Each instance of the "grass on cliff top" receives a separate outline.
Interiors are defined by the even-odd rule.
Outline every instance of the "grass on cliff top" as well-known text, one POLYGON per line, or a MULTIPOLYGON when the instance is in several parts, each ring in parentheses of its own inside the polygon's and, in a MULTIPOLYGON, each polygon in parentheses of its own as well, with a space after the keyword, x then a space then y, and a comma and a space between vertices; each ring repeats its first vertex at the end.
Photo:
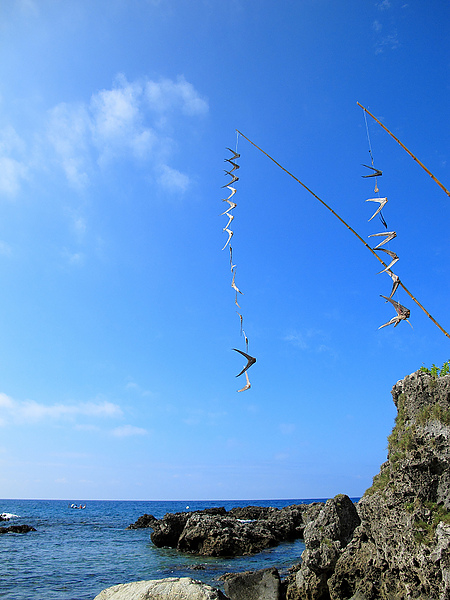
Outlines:
POLYGON ((442 377, 450 373, 450 360, 443 363, 442 367, 438 367, 433 363, 431 369, 426 368, 428 367, 422 366, 420 369, 421 372, 424 372, 429 374, 434 378, 442 377))

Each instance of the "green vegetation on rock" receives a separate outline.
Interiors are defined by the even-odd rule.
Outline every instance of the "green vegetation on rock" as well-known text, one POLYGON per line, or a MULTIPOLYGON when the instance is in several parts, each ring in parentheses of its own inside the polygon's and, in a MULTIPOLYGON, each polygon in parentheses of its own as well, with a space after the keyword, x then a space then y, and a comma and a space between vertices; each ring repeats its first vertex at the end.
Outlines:
POLYGON ((414 522, 414 538, 416 542, 421 544, 430 545, 434 538, 437 526, 440 521, 450 525, 450 513, 442 504, 438 504, 434 502, 424 502, 421 508, 421 510, 416 513, 416 518, 414 522), (417 514, 420 514, 421 518, 417 518, 417 514))
POLYGON ((443 363, 442 367, 438 367, 433 363, 431 369, 426 368, 428 367, 422 366, 420 369, 421 372, 425 372, 429 374, 434 378, 436 379, 436 378, 444 376, 450 373, 450 360, 443 363))

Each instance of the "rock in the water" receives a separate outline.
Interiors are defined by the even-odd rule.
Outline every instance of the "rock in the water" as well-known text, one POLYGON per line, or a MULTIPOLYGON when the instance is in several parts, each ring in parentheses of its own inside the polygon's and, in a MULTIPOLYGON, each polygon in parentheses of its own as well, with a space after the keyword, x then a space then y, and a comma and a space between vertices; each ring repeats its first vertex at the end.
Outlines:
POLYGON ((23 524, 25 525, 14 525, 7 527, 0 527, 0 534, 13 533, 27 533, 32 531, 36 531, 36 529, 28 525, 23 524))
POLYGON ((126 529, 130 530, 131 529, 150 528, 154 525, 152 524, 157 520, 153 515, 147 514, 143 514, 145 515, 140 516, 135 523, 129 525, 126 529))
POLYGON ((188 577, 181 578, 169 578, 158 580, 141 581, 116 585, 108 588, 102 591, 96 596, 94 600, 227 600, 221 591, 199 581, 194 580, 188 577))
POLYGON ((224 590, 227 597, 231 600, 279 600, 281 587, 280 577, 277 568, 270 568, 234 574, 228 574, 222 577, 224 581, 224 590))
POLYGON ((163 518, 154 522, 152 525, 151 541, 158 547, 169 547, 176 548, 178 543, 179 538, 183 531, 186 523, 190 516, 190 513, 167 513, 163 518))
POLYGON ((319 504, 305 504, 288 506, 281 509, 254 507, 235 508, 227 512, 222 508, 186 513, 166 514, 162 519, 154 521, 151 525, 153 531, 151 535, 152 542, 158 547, 167 546, 186 552, 208 556, 231 556, 255 554, 269 547, 275 546, 284 541, 291 541, 302 537, 305 526, 317 512, 319 504))

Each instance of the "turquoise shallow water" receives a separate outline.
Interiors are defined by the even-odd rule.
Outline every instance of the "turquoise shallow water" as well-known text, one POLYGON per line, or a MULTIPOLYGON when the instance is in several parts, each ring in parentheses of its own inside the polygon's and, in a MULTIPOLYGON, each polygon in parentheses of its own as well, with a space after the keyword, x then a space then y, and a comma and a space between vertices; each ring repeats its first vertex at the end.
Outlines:
POLYGON ((291 565, 299 562, 304 546, 300 540, 284 544, 251 557, 224 559, 193 556, 179 553, 173 549, 155 548, 150 539, 151 529, 126 530, 127 526, 146 512, 160 518, 167 513, 202 509, 214 506, 223 506, 228 510, 235 506, 255 505, 281 507, 293 504, 308 503, 314 500, 287 500, 202 502, 86 501, 86 510, 75 510, 68 507, 72 501, 52 500, 0 500, 0 513, 11 513, 19 516, 1 525, 29 524, 38 531, 25 534, 4 534, 0 536, 0 598, 10 600, 92 600, 102 589, 116 584, 146 579, 156 579, 173 576, 189 576, 221 588, 218 577, 226 572, 235 572, 276 566, 283 575, 291 565), (193 569, 202 564, 203 570, 193 569))

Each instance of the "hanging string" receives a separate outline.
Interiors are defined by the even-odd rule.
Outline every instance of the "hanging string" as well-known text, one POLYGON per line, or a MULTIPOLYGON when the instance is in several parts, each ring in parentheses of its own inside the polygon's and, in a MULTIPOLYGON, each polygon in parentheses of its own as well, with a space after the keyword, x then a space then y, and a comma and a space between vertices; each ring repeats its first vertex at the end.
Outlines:
POLYGON ((364 112, 364 116, 366 129, 367 136, 369 149, 369 155, 370 153, 372 167, 374 166, 374 162, 371 144, 368 126, 365 110, 364 112))
MULTIPOLYGON (((234 215, 230 213, 238 205, 230 199, 236 193, 236 189, 232 186, 239 180, 238 176, 233 173, 241 167, 236 162, 240 157, 238 150, 239 132, 236 130, 236 139, 235 152, 230 148, 226 148, 234 155, 230 158, 224 159, 233 167, 229 170, 225 170, 225 173, 232 178, 229 182, 224 185, 231 193, 228 197, 221 201, 226 202, 230 205, 222 214, 227 216, 228 222, 223 229, 228 234, 228 238, 222 250, 228 245, 230 255, 229 259, 232 276, 231 286, 235 292, 235 305, 240 308, 238 301, 238 293, 242 295, 242 291, 237 286, 235 281, 237 265, 233 263, 233 250, 231 244, 231 239, 234 233, 230 228, 234 215)), ((250 389, 251 385, 248 376, 247 369, 255 363, 256 359, 248 354, 248 349, 249 341, 243 329, 243 316, 240 312, 236 311, 240 320, 240 335, 245 337, 246 352, 233 348, 237 352, 243 355, 247 360, 247 364, 241 372, 236 376, 238 377, 244 373, 246 378, 246 385, 237 392, 242 392, 250 389)))
MULTIPOLYGON (((372 168, 374 168, 374 163, 373 154, 370 137, 367 119, 365 110, 364 112, 363 110, 364 116, 365 124, 368 143, 369 149, 369 156, 370 154, 372 168)), ((381 211, 379 213, 379 218, 384 227, 387 229, 387 224, 381 211)), ((379 194, 379 191, 377 181, 377 177, 375 177, 375 184, 374 193, 379 194)))

